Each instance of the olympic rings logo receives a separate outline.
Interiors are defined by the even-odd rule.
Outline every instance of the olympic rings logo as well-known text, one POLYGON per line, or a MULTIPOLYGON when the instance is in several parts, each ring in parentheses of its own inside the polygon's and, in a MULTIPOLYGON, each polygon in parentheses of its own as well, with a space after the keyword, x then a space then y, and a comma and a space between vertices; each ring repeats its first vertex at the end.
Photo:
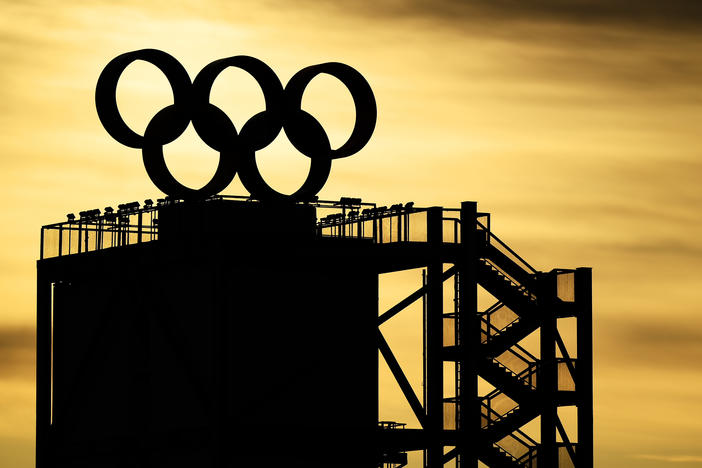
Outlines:
POLYGON ((329 176, 332 160, 353 155, 366 145, 374 131, 377 115, 376 102, 369 84, 361 74, 350 66, 335 61, 306 67, 296 73, 284 88, 274 71, 260 60, 247 56, 235 56, 214 61, 203 68, 192 82, 186 70, 174 57, 160 50, 144 49, 119 55, 107 64, 97 81, 95 99, 98 116, 106 131, 117 141, 129 147, 141 149, 145 168, 153 183, 162 191, 172 197, 182 199, 202 198, 217 194, 228 186, 238 171, 242 183, 254 199, 276 201, 303 201, 312 199, 321 189, 329 176), (139 135, 128 126, 120 115, 116 100, 116 88, 121 75, 129 64, 140 59, 154 65, 164 73, 172 88, 174 103, 157 112, 146 127, 143 135, 139 135), (354 101, 356 118, 352 132, 347 141, 334 150, 322 125, 309 113, 301 109, 302 96, 308 84, 319 74, 328 74, 338 79, 347 87, 354 101), (218 166, 211 180, 199 189, 189 188, 177 181, 166 165, 162 146, 176 140, 186 129, 191 122, 202 141, 219 153, 218 166), (238 68, 250 74, 260 86, 265 99, 265 110, 251 117, 238 131, 225 113, 210 102, 210 92, 215 79, 228 67, 238 68), (312 159, 307 179, 297 191, 290 195, 281 194, 267 184, 256 165, 255 152, 272 143, 282 129, 292 144, 299 152, 312 159))

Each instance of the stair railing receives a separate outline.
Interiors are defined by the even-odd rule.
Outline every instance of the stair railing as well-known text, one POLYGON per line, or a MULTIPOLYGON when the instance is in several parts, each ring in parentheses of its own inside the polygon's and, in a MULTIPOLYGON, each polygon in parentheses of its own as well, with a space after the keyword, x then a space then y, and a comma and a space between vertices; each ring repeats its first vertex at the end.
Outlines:
POLYGON ((537 445, 529 449, 525 454, 518 458, 516 462, 520 467, 525 468, 538 468, 538 458, 539 446, 537 445))
POLYGON ((489 341, 494 337, 501 334, 507 329, 517 323, 521 318, 513 312, 515 318, 501 327, 498 327, 493 324, 492 318, 494 314, 505 308, 511 311, 505 304, 500 301, 498 301, 482 313, 481 321, 482 325, 481 330, 481 343, 485 343, 489 341))
POLYGON ((527 285, 522 283, 511 275, 506 271, 494 262, 487 258, 483 258, 480 260, 489 267, 495 270, 500 274, 504 276, 512 285, 516 289, 527 298, 532 301, 536 301, 536 296, 532 293, 527 285))
POLYGON ((496 389, 481 399, 481 408, 482 418, 485 422, 485 424, 481 424, 481 427, 485 428, 502 420, 519 410, 519 405, 508 397, 501 390, 496 389), (493 401, 506 398, 515 403, 508 410, 503 413, 501 413, 495 410, 493 401))
MULTIPOLYGON (((524 459, 530 459, 529 455, 533 453, 533 459, 535 460, 538 447, 538 443, 519 429, 513 432, 499 441, 497 441, 494 445, 510 456, 519 466, 530 466, 532 465, 523 465, 524 459)), ((534 467, 536 466, 534 462, 534 467)))
POLYGON ((526 271, 532 274, 538 273, 536 269, 535 269, 527 262, 499 238, 490 231, 489 224, 489 218, 486 226, 476 219, 478 230, 484 232, 486 241, 488 243, 512 259, 512 260, 526 271))
POLYGON ((493 362, 510 372, 518 380, 532 388, 536 387, 536 375, 539 365, 539 360, 525 349, 517 344, 515 344, 497 357, 493 358, 493 362))

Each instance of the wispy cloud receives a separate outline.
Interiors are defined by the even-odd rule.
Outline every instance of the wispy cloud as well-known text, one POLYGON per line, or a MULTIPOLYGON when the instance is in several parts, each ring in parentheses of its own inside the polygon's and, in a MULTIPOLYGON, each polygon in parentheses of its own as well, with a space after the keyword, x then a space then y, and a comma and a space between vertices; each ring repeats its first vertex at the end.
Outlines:
MULTIPOLYGON (((416 17, 440 20, 449 23, 460 23, 467 19, 500 22, 533 22, 590 25, 594 24, 628 26, 642 29, 649 28, 678 30, 683 29, 694 31, 698 29, 702 16, 702 4, 694 0, 671 0, 664 2, 656 0, 642 0, 635 2, 624 0, 578 0, 566 2, 555 0, 534 0, 527 2, 516 0, 474 0, 469 2, 462 0, 377 0, 340 3, 327 0, 307 0, 303 2, 309 7, 337 6, 345 12, 398 19, 416 17)), ((274 2, 278 5, 289 5, 289 1, 274 2)))
POLYGON ((35 349, 35 336, 34 329, 30 327, 0 327, 0 379, 24 380, 31 381, 34 377, 35 349))
POLYGON ((663 455, 643 454, 633 456, 633 458, 648 460, 668 462, 671 463, 691 463, 698 464, 702 463, 702 455, 663 455))

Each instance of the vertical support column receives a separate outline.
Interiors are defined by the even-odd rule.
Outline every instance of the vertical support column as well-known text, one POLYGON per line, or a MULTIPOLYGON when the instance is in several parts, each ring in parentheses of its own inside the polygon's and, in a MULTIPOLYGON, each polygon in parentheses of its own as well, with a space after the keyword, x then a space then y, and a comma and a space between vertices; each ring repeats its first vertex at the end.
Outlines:
POLYGON ((95 250, 102 250, 104 242, 104 226, 103 224, 104 220, 103 216, 98 219, 96 246, 95 250))
POLYGON ((410 239, 409 233, 409 229, 410 211, 406 209, 404 216, 405 219, 404 224, 404 241, 409 241, 410 239))
POLYGON ((341 229, 340 237, 345 238, 347 229, 346 228, 346 204, 342 205, 342 214, 340 230, 341 229))
POLYGON ((427 268, 427 300, 426 323, 426 380, 425 384, 427 397, 426 405, 427 425, 425 429, 429 442, 427 453, 427 468, 438 468, 443 466, 443 444, 441 440, 443 429, 443 360, 442 356, 443 340, 443 283, 442 279, 443 267, 441 252, 443 239, 442 226, 442 209, 438 207, 430 207, 427 214, 427 240, 431 250, 427 268))
POLYGON ((119 220, 120 244, 118 245, 123 246, 128 245, 128 236, 129 222, 128 217, 123 214, 119 216, 119 220))
POLYGON ((36 367, 36 468, 43 468, 48 467, 50 440, 51 414, 51 367, 52 333, 52 285, 43 272, 41 267, 38 267, 37 276, 37 329, 36 344, 37 348, 36 367))
POLYGON ((143 212, 139 210, 138 216, 138 220, 137 243, 142 243, 143 222, 143 212))
POLYGON ((575 274, 575 299, 577 310, 577 359, 576 378, 578 435, 577 457, 578 461, 577 468, 592 468, 594 463, 593 458, 593 348, 592 321, 592 268, 577 268, 575 274))
POLYGON ((83 233, 82 224, 82 223, 79 219, 78 226, 78 248, 77 252, 80 253, 82 252, 83 233))
MULTIPOLYGON (((58 249, 57 256, 61 256, 62 255, 63 247, 63 226, 59 226, 58 231, 59 238, 58 243, 58 249)), ((43 251, 43 242, 44 230, 42 227, 42 253, 43 251)), ((43 259, 43 254, 41 258, 43 259)))
POLYGON ((397 240, 399 242, 403 241, 402 227, 403 225, 402 220, 403 216, 401 212, 401 208, 397 208, 397 240))
POLYGON ((558 455, 556 443, 556 436, 557 404, 556 400, 558 380, 557 376, 556 347, 557 318, 555 308, 556 286, 556 274, 550 273, 540 279, 538 299, 540 303, 542 318, 540 333, 540 345, 541 371, 538 381, 541 415, 541 448, 538 461, 539 466, 552 467, 558 467, 558 455))
MULTIPOLYGON (((236 436, 230 426, 233 420, 233 409, 230 404, 230 396, 234 394, 237 376, 233 371, 236 367, 230 364, 237 361, 231 344, 232 318, 231 311, 237 310, 235 301, 229 298, 226 292, 230 286, 226 283, 226 276, 218 269, 216 274, 211 275, 214 279, 212 292, 215 297, 227 297, 226 306, 216 309, 212 315, 212 338, 214 379, 213 403, 214 411, 212 417, 215 430, 213 435, 214 455, 213 459, 216 466, 226 466, 232 462, 231 451, 228 443, 236 436)), ((246 314, 250 311, 241 311, 246 314)))
POLYGON ((466 201, 461 203, 460 226, 461 252, 458 267, 460 299, 457 316, 458 330, 459 360, 457 364, 459 371, 458 403, 460 410, 458 441, 462 444, 458 447, 460 467, 478 468, 478 452, 481 426, 480 403, 478 391, 478 370, 480 346, 480 322, 478 314, 476 265, 479 257, 477 227, 477 202, 466 201))

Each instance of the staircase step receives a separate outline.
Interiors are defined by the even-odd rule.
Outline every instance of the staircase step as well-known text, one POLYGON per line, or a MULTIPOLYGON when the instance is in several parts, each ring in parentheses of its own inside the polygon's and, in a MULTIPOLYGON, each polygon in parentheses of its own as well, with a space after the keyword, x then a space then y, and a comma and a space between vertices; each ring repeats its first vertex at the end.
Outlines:
POLYGON ((516 284, 504 275, 490 266, 490 265, 482 261, 477 264, 482 267, 483 274, 479 274, 479 283, 492 294, 500 299, 517 313, 521 315, 520 310, 527 314, 533 310, 534 302, 529 292, 522 286, 516 284))
POLYGON ((510 456, 507 452, 492 444, 485 452, 479 456, 480 460, 491 468, 515 468, 519 466, 514 458, 510 456))
POLYGON ((502 330, 499 334, 493 336, 486 342, 480 345, 484 356, 498 356, 513 345, 521 340, 538 328, 538 321, 533 319, 525 319, 523 318, 502 330))
POLYGON ((533 419, 538 415, 538 410, 536 405, 527 405, 523 406, 518 406, 504 414, 501 419, 490 424, 481 430, 484 437, 487 442, 495 443, 521 427, 533 419))

